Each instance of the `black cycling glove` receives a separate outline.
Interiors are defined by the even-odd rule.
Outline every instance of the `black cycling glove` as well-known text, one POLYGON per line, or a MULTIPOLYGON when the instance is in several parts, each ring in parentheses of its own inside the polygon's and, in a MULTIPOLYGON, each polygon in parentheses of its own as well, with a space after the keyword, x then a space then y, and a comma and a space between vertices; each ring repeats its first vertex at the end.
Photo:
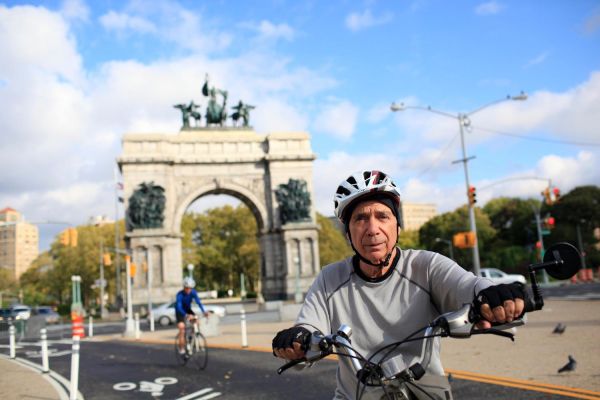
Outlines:
POLYGON ((288 348, 293 347, 293 342, 297 342, 301 344, 301 349, 306 352, 310 344, 311 334, 308 330, 302 327, 297 326, 283 330, 277 333, 272 342, 272 347, 273 351, 279 348, 288 348))
POLYGON ((482 304, 488 304, 492 310, 493 308, 504 305, 504 301, 517 299, 518 298, 525 300, 528 298, 526 289, 523 284, 515 282, 510 284, 501 284, 489 287, 479 292, 476 297, 474 303, 476 307, 476 310, 479 310, 482 304))

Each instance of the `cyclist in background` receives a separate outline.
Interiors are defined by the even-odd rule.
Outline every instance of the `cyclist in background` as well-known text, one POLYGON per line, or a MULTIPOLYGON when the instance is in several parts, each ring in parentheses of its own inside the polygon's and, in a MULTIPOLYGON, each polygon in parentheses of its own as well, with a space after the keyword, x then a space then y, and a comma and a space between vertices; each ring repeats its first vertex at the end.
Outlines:
POLYGON ((179 354, 185 354, 185 321, 188 320, 192 321, 197 318, 192 310, 192 301, 196 302, 204 316, 208 318, 208 313, 205 309, 195 289, 194 288, 196 284, 192 277, 186 277, 183 281, 183 290, 179 291, 176 296, 175 312, 176 312, 177 327, 179 331, 179 354))

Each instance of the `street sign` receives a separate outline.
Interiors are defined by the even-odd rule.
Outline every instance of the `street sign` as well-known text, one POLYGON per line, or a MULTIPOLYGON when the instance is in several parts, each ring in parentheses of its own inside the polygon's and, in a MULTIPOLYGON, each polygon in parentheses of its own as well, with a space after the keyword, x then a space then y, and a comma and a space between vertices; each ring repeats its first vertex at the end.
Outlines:
POLYGON ((107 281, 104 279, 96 279, 94 283, 96 287, 99 287, 106 288, 107 284, 107 281))
POLYGON ((548 235, 550 234, 550 230, 546 229, 542 229, 541 231, 542 235, 548 235))

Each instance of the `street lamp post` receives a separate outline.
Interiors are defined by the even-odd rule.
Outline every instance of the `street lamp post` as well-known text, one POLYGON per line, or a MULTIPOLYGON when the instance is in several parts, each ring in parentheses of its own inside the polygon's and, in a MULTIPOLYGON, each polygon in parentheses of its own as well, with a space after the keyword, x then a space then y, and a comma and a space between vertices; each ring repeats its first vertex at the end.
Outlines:
POLYGON ((100 291, 100 318, 103 319, 106 317, 106 313, 105 302, 104 298, 105 294, 104 290, 106 284, 104 276, 104 268, 103 251, 104 253, 103 239, 101 238, 100 248, 99 263, 99 267, 100 277, 99 281, 100 291))
POLYGON ((126 328, 124 334, 127 337, 131 337, 135 336, 135 329, 133 317, 132 299, 131 270, 131 260, 129 256, 126 259, 126 271, 127 307, 127 311, 126 328))
MULTIPOLYGON (((392 103, 390 108, 392 112, 402 111, 406 109, 418 109, 427 111, 458 120, 461 139, 462 158, 454 162, 463 162, 467 197, 469 196, 470 182, 469 184, 468 161, 475 157, 466 157, 466 147, 464 137, 464 127, 470 127, 470 116, 482 110, 498 103, 510 100, 527 100, 527 95, 523 92, 516 96, 510 96, 491 102, 468 113, 460 113, 456 115, 441 111, 435 110, 430 107, 410 106, 406 106, 402 103, 398 104, 392 103)), ((480 271, 480 263, 474 207, 476 207, 472 202, 468 201, 470 228, 474 235, 475 239, 475 243, 473 247, 473 274, 478 275, 480 271)))
POLYGON ((155 329, 154 322, 152 306, 152 299, 151 295, 153 280, 152 281, 153 275, 153 270, 150 249, 146 248, 146 256, 147 278, 147 284, 148 292, 147 290, 148 300, 148 316, 150 327, 150 332, 154 332, 155 329))

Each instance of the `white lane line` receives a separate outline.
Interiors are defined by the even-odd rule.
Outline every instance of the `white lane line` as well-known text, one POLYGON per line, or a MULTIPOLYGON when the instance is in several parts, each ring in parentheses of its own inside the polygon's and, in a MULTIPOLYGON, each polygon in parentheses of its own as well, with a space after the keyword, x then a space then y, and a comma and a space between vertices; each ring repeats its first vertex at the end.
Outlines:
POLYGON ((208 396, 202 396, 204 397, 193 399, 196 400, 206 400, 214 398, 219 396, 222 394, 219 392, 213 392, 213 393, 206 395, 208 396))
POLYGON ((199 400, 195 398, 197 397, 212 391, 214 389, 210 388, 207 388, 203 389, 185 396, 175 399, 178 400, 193 400, 191 399, 199 400))

